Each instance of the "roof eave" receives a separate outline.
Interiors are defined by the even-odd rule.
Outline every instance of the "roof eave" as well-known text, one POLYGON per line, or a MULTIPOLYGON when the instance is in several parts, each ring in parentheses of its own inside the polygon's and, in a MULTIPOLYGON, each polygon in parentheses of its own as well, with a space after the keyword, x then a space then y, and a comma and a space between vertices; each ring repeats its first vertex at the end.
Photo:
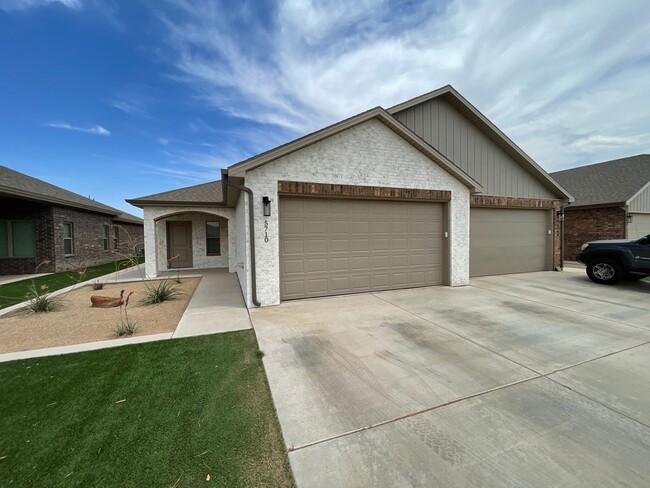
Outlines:
POLYGON ((642 193, 647 189, 650 187, 650 181, 647 182, 649 183, 647 183, 642 187, 633 195, 625 202, 625 205, 628 205, 642 193))
POLYGON ((143 208, 146 206, 184 206, 207 207, 223 207, 228 206, 223 202, 203 202, 181 201, 157 200, 147 200, 129 199, 124 200, 130 204, 139 208, 143 208))
POLYGON ((23 199, 74 208, 80 209, 95 213, 113 216, 119 215, 120 212, 115 209, 112 211, 106 210, 91 206, 65 200, 53 197, 44 197, 40 194, 37 194, 30 192, 4 186, 0 186, 0 194, 23 199))

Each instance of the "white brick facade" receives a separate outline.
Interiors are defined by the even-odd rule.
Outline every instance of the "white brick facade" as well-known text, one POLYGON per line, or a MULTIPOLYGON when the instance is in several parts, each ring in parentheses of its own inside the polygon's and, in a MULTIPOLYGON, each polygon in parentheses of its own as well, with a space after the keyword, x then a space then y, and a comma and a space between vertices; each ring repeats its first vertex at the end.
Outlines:
MULTIPOLYGON (((447 206, 447 242, 449 268, 449 284, 453 286, 467 285, 469 281, 469 210, 470 192, 466 186, 378 120, 373 119, 247 172, 244 184, 254 192, 257 297, 263 306, 279 304, 280 300, 279 208, 278 181, 295 181, 367 186, 374 186, 451 191, 451 200, 447 206), (262 196, 269 196, 272 201, 271 217, 263 217, 262 196)), ((146 265, 146 274, 152 278, 167 268, 166 220, 191 220, 193 237, 193 268, 229 267, 230 272, 237 273, 248 306, 253 307, 247 195, 241 191, 236 208, 167 206, 144 206, 146 265), (227 224, 222 227, 222 256, 205 256, 205 221, 210 219, 209 214, 227 219, 227 224)))
POLYGON ((235 209, 218 207, 151 206, 144 207, 145 235, 146 273, 148 277, 156 277, 160 271, 168 270, 166 222, 172 220, 192 222, 193 256, 193 268, 221 268, 228 267, 230 271, 234 273, 234 265, 237 261, 234 256, 236 248, 235 238, 236 234, 235 209), (221 225, 221 256, 208 256, 206 251, 205 222, 211 220, 211 216, 220 217, 228 222, 221 225))
MULTIPOLYGON (((380 186, 451 191, 448 220, 450 264, 450 285, 455 286, 469 284, 469 191, 467 187, 379 121, 374 119, 247 172, 245 184, 254 191, 257 288, 257 296, 263 306, 278 304, 280 300, 280 282, 278 204, 278 180, 370 186, 380 186), (272 217, 264 217, 262 211, 262 196, 269 196, 272 201, 272 217), (269 229, 264 231, 266 221, 269 229), (269 242, 264 242, 267 233, 269 242)), ((247 290, 246 303, 252 305, 250 281, 250 258, 246 257, 246 273, 238 272, 243 289, 247 290)), ((245 223, 248 217, 240 215, 248 210, 241 198, 237 208, 237 223, 245 223)), ((248 226, 243 230, 238 226, 238 240, 241 246, 239 235, 248 234, 248 226)), ((238 251, 238 259, 244 256, 238 251)))

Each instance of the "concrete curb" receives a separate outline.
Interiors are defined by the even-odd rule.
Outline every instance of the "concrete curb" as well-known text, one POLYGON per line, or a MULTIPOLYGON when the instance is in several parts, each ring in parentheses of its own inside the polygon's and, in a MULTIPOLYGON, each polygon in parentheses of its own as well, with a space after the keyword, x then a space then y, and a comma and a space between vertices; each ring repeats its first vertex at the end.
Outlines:
POLYGON ((169 332, 138 337, 108 340, 95 342, 39 349, 24 351, 0 354, 0 363, 10 361, 60 355, 123 346, 171 339, 173 333, 169 332))

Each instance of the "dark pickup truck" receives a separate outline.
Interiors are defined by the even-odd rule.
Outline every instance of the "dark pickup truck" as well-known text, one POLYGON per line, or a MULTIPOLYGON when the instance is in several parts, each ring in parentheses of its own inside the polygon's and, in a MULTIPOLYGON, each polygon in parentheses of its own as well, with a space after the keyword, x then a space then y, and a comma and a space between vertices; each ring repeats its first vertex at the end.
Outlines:
POLYGON ((611 240, 593 241, 583 244, 581 251, 578 256, 578 261, 585 264, 587 274, 592 281, 601 284, 614 284, 623 279, 630 280, 637 280, 650 275, 650 235, 637 240, 611 240))

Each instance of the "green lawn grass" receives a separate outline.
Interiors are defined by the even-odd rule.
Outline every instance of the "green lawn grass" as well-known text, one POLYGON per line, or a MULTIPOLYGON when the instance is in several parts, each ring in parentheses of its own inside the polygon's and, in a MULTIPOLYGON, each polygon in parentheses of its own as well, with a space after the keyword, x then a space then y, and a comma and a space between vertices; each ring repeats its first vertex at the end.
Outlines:
MULTIPOLYGON (((119 260, 117 261, 86 268, 82 275, 75 271, 70 271, 55 273, 35 278, 33 280, 37 287, 43 285, 47 285, 49 291, 55 291, 75 284, 81 281, 91 280, 124 268, 131 265, 132 260, 119 260)), ((19 303, 25 300, 25 295, 32 283, 32 279, 26 279, 0 286, 0 309, 19 303)), ((144 262, 142 257, 139 262, 144 262)))
POLYGON ((51 487, 177 487, 218 486, 222 487, 293 486, 291 472, 255 337, 251 330, 232 333, 127 346, 62 356, 26 360, 0 364, 0 486, 51 487))

